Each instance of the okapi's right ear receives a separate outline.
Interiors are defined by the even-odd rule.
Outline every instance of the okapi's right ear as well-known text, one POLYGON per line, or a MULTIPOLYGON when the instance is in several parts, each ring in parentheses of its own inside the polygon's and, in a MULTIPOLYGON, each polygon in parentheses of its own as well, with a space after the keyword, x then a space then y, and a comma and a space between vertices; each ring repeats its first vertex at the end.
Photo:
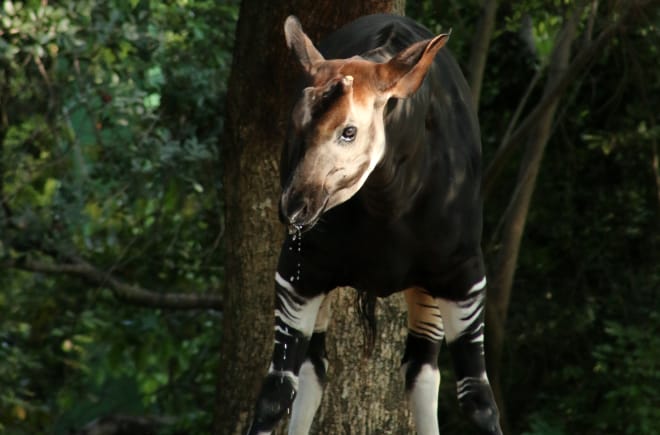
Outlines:
POLYGON ((323 57, 303 30, 300 22, 295 16, 291 15, 285 21, 284 26, 284 30, 287 46, 293 51, 305 70, 309 74, 313 74, 313 66, 325 60, 323 57))
POLYGON ((378 75, 380 79, 380 85, 381 89, 388 97, 405 98, 416 92, 422 83, 431 65, 436 54, 447 42, 451 33, 451 29, 449 33, 439 35, 432 39, 420 41, 411 45, 397 54, 387 62, 378 65, 378 75))

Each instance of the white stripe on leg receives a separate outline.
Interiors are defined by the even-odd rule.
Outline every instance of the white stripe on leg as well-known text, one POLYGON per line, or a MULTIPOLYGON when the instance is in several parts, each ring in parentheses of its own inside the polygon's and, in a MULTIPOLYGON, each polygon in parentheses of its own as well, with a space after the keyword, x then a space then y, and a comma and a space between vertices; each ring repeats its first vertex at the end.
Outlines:
POLYGON ((289 326, 301 332, 307 337, 311 336, 320 306, 326 295, 321 294, 310 299, 305 299, 300 296, 292 285, 281 276, 278 271, 275 276, 276 283, 280 286, 283 291, 277 291, 276 294, 281 307, 275 309, 275 316, 279 318, 289 326))
POLYGON ((442 299, 437 300, 438 306, 442 314, 447 343, 450 344, 463 335, 469 334, 470 342, 475 343, 483 343, 483 321, 480 321, 484 307, 485 298, 485 294, 483 290, 486 284, 485 277, 471 288, 467 295, 467 299, 459 302, 442 299))

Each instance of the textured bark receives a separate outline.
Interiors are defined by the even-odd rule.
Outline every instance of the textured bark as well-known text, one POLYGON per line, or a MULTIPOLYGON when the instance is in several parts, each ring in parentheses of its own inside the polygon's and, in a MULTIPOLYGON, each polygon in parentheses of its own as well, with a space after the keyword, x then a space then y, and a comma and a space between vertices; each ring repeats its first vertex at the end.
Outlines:
MULTIPOLYGON (((278 163, 291 103, 290 84, 301 68, 294 63, 285 45, 282 27, 285 17, 292 13, 298 16, 308 34, 314 41, 342 25, 362 15, 377 12, 403 12, 403 0, 387 0, 318 2, 310 0, 271 2, 244 0, 241 6, 232 71, 228 89, 226 130, 222 146, 225 167, 226 247, 226 282, 224 296, 223 330, 214 414, 214 434, 236 434, 245 432, 261 381, 268 367, 273 341, 274 274, 283 231, 277 220, 277 204, 279 192, 278 163)), ((394 433, 409 432, 410 417, 402 401, 401 378, 398 373, 403 333, 402 309, 396 299, 382 303, 379 318, 381 333, 387 337, 379 341, 371 361, 361 359, 361 331, 354 315, 352 295, 344 290, 337 299, 334 319, 329 330, 330 384, 316 422, 319 433, 344 433, 350 424, 350 433, 394 433)))
POLYGON ((312 433, 327 435, 345 434, 360 435, 412 433, 413 422, 405 398, 403 377, 399 369, 407 330, 405 304, 402 293, 378 301, 378 331, 373 356, 366 358, 362 349, 363 339, 355 306, 354 290, 341 288, 334 297, 335 309, 328 333, 328 356, 329 360, 328 381, 324 398, 321 404, 312 433))

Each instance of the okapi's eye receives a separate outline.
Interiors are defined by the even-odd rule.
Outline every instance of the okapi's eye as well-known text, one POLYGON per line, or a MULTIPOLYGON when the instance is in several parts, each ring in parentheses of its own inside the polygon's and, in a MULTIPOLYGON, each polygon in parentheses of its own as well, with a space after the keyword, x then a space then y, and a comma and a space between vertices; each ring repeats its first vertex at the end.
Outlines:
POLYGON ((341 136, 341 140, 347 142, 352 142, 355 138, 357 132, 357 128, 354 126, 349 126, 343 129, 341 136))

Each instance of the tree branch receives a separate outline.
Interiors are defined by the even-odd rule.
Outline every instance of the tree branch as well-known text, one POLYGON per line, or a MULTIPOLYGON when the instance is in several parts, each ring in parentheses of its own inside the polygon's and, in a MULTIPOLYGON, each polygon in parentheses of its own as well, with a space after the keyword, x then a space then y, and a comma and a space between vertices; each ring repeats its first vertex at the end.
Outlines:
POLYGON ((5 66, 2 71, 0 78, 3 82, 0 94, 0 219, 4 219, 7 220, 11 218, 11 211, 7 200, 5 196, 4 182, 5 176, 5 166, 6 158, 4 155, 4 140, 9 128, 9 110, 8 103, 10 94, 11 71, 9 67, 5 66))
MULTIPOLYGON (((486 307, 487 338, 489 355, 488 362, 488 370, 492 380, 493 393, 500 409, 501 422, 504 432, 508 433, 509 424, 507 416, 501 382, 501 364, 506 322, 511 295, 514 275, 530 204, 533 195, 545 148, 551 135, 551 128, 559 102, 557 98, 541 115, 534 127, 534 133, 527 138, 527 144, 520 168, 516 187, 505 212, 501 238, 502 247, 494 257, 494 271, 489 289, 489 296, 486 307)), ((572 42, 575 38, 582 10, 582 6, 576 6, 564 24, 555 44, 551 58, 544 94, 554 92, 555 84, 568 64, 572 42)))
POLYGON ((474 107, 478 110, 484 72, 490 43, 494 29, 495 15, 497 7, 497 0, 484 0, 480 17, 471 46, 471 51, 468 66, 468 74, 474 107))
POLYGON ((546 92, 541 100, 515 131, 508 139, 502 142, 492 160, 485 171, 482 186, 482 195, 484 200, 488 198, 506 162, 514 151, 523 141, 522 139, 526 136, 544 115, 557 101, 580 73, 586 68, 595 56, 623 25, 630 13, 623 18, 612 24, 602 31, 596 40, 583 49, 573 60, 568 67, 556 81, 554 86, 546 92))
POLYGON ((16 260, 11 260, 1 265, 5 268, 14 268, 32 272, 48 274, 65 274, 85 279, 97 285, 109 288, 117 298, 130 304, 142 307, 176 309, 212 309, 220 311, 224 308, 219 290, 215 289, 204 293, 164 293, 144 288, 138 285, 125 283, 113 275, 102 270, 79 258, 71 258, 71 263, 52 263, 34 259, 26 256, 16 260))
POLYGON ((85 425, 76 435, 90 435, 94 434, 101 435, 119 435, 129 433, 154 434, 159 432, 160 427, 174 424, 177 421, 171 417, 149 416, 137 416, 118 414, 104 416, 94 420, 85 425))
POLYGON ((584 44, 587 45, 591 42, 593 34, 593 30, 595 22, 597 15, 599 3, 599 0, 592 0, 591 3, 589 15, 587 22, 586 28, 584 34, 584 44))
POLYGON ((584 47, 575 57, 563 74, 558 78, 554 87, 544 94, 543 98, 511 136, 507 140, 502 142, 484 174, 482 185, 482 196, 484 200, 488 198, 506 162, 514 150, 522 143, 524 138, 537 123, 545 113, 561 96, 583 70, 588 68, 590 63, 612 37, 627 24, 640 16, 641 12, 648 6, 658 7, 659 0, 640 0, 633 2, 626 3, 627 7, 621 14, 620 18, 605 28, 594 41, 584 47))
POLYGON ((540 79, 542 74, 545 69, 545 61, 543 66, 542 64, 535 74, 527 87, 525 92, 519 103, 507 127, 507 129, 502 139, 501 144, 505 144, 508 143, 512 133, 521 115, 524 108, 526 107, 528 100, 540 79))

